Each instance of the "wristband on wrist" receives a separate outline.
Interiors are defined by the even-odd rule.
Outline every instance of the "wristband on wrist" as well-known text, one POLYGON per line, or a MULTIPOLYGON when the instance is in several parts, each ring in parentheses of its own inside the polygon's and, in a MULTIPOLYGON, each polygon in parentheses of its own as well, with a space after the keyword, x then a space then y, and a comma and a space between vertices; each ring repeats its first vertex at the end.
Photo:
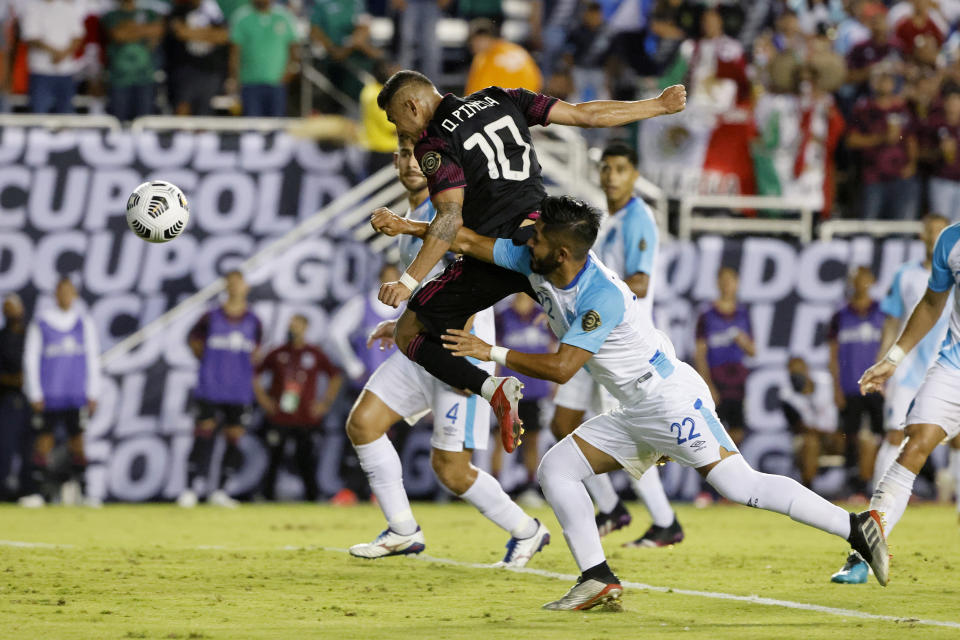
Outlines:
POLYGON ((905 357, 906 353, 899 345, 895 344, 889 350, 886 355, 885 360, 897 366, 905 357))
POLYGON ((491 346, 489 356, 490 360, 505 367, 506 365, 506 360, 509 349, 501 346, 491 346))
POLYGON ((408 288, 411 292, 414 291, 419 284, 419 281, 414 278, 405 272, 404 272, 398 281, 408 288))

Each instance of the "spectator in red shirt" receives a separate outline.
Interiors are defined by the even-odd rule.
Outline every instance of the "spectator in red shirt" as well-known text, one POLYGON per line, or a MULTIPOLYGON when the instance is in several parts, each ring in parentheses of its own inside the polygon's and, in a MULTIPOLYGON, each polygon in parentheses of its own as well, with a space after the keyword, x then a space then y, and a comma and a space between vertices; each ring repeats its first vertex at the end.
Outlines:
POLYGON ((915 62, 932 67, 936 66, 936 59, 940 49, 946 37, 945 30, 946 25, 941 25, 934 18, 932 10, 934 6, 932 0, 910 0, 913 7, 912 15, 899 19, 894 28, 894 33, 897 44, 905 56, 915 62))
POLYGON ((958 156, 958 140, 960 140, 960 86, 951 83, 944 90, 942 114, 935 118, 931 129, 938 143, 938 160, 934 164, 935 170, 930 179, 928 192, 931 211, 946 216, 955 222, 960 220, 960 156, 958 156))
POLYGON ((856 86, 859 90, 863 90, 871 76, 873 66, 883 61, 893 59, 900 60, 902 56, 901 52, 891 37, 886 19, 886 8, 878 2, 869 2, 861 8, 861 16, 870 31, 870 39, 854 46, 847 56, 848 77, 847 82, 856 86))
POLYGON ((863 184, 862 215, 863 219, 916 219, 920 197, 920 186, 916 176, 918 147, 914 119, 898 87, 901 80, 888 65, 875 68, 871 79, 872 97, 861 99, 854 108, 848 142, 849 148, 860 151, 861 176, 863 184))
POLYGON ((313 446, 313 434, 329 411, 339 392, 343 377, 318 347, 306 343, 305 336, 308 325, 307 319, 301 315, 294 315, 290 322, 287 343, 270 351, 257 368, 257 376, 254 380, 254 389, 258 402, 265 412, 267 419, 265 438, 269 452, 269 465, 263 481, 263 493, 266 498, 273 500, 277 473, 288 439, 295 439, 297 468, 303 482, 306 498, 312 502, 318 498, 316 475, 317 464, 313 446), (259 376, 267 371, 273 376, 268 390, 264 389, 259 376), (326 388, 321 400, 317 398, 321 374, 326 377, 326 388))

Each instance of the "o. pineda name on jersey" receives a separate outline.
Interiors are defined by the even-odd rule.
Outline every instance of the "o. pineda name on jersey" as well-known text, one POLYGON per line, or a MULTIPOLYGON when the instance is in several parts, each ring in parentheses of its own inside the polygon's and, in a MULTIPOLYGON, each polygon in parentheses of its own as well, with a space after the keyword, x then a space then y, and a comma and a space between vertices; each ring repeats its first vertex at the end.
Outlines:
POLYGON ((440 125, 449 132, 453 132, 464 120, 472 117, 481 111, 493 106, 499 105, 499 102, 491 97, 485 97, 481 100, 466 102, 455 110, 451 112, 451 116, 457 118, 458 122, 454 122, 451 118, 445 118, 440 125))

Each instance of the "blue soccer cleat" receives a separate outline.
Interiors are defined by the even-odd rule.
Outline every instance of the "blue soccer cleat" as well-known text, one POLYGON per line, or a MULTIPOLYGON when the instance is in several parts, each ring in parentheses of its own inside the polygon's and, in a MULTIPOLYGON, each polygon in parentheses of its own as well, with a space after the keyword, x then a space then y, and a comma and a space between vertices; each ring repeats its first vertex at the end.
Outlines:
POLYGON ((851 551, 843 567, 837 572, 831 576, 831 582, 842 584, 864 584, 868 581, 869 571, 868 565, 856 551, 851 551))

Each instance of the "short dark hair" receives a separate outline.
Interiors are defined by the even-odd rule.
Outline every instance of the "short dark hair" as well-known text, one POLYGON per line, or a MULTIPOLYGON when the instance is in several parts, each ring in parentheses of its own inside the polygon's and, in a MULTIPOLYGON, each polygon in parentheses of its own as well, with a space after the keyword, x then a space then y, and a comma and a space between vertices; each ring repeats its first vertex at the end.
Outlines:
POLYGON ((377 98, 377 104, 383 110, 385 110, 397 92, 409 84, 415 83, 427 86, 434 87, 433 83, 423 74, 413 70, 402 70, 395 73, 386 81, 377 98))
POLYGON ((616 140, 607 144, 602 153, 601 157, 601 161, 609 157, 625 157, 635 169, 638 165, 638 155, 636 150, 624 141, 620 140, 616 140))
POLYGON ((600 211, 582 200, 569 196, 548 196, 542 201, 540 209, 540 220, 544 226, 544 234, 553 237, 563 236, 561 242, 571 250, 577 258, 585 257, 596 240, 601 220, 600 211))

